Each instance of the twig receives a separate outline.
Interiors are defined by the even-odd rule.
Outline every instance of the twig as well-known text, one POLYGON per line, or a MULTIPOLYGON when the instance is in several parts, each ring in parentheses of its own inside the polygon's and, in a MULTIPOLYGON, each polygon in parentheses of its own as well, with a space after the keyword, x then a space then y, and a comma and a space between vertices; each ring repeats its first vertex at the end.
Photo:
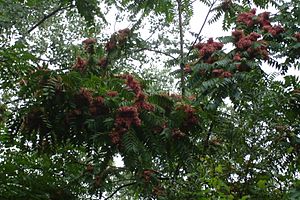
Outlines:
POLYGON ((125 187, 127 187, 135 184, 138 182, 134 182, 126 184, 125 184, 121 186, 120 186, 111 194, 106 198, 103 200, 107 200, 114 196, 118 191, 125 187))
POLYGON ((207 136, 204 142, 204 150, 206 150, 208 148, 209 144, 209 140, 212 133, 213 123, 214 122, 211 122, 208 132, 207 136))
POLYGON ((69 7, 64 7, 60 6, 57 8, 47 15, 46 15, 38 22, 26 32, 29 34, 30 33, 39 26, 45 21, 49 18, 53 16, 60 11, 65 9, 69 7))
POLYGON ((140 25, 142 22, 142 21, 146 14, 144 10, 140 17, 136 22, 137 23, 134 23, 130 29, 131 32, 135 31, 140 25))
POLYGON ((198 33, 197 33, 195 41, 191 44, 191 47, 189 51, 186 56, 187 57, 188 57, 192 50, 192 47, 195 45, 199 38, 201 33, 202 32, 205 25, 208 19, 209 15, 211 12, 213 7, 217 0, 215 0, 210 6, 205 18, 203 23, 198 33))
POLYGON ((134 50, 134 52, 147 51, 151 51, 156 53, 163 54, 167 56, 172 58, 172 59, 176 60, 176 58, 175 57, 171 55, 166 52, 165 52, 155 49, 148 48, 144 47, 146 48, 142 48, 140 49, 134 50))
POLYGON ((180 43, 180 59, 181 81, 181 95, 184 96, 185 92, 184 74, 184 65, 183 61, 184 57, 183 49, 184 41, 183 34, 183 30, 182 13, 182 4, 181 0, 177 0, 178 8, 179 24, 180 43))

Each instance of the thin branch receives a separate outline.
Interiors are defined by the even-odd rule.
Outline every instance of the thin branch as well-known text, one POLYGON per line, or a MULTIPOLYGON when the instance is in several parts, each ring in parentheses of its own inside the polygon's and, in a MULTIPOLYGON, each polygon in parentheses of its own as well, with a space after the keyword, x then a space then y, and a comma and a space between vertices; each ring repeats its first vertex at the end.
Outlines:
POLYGON ((202 33, 204 27, 207 22, 209 16, 215 3, 218 1, 216 0, 214 0, 214 1, 210 6, 205 18, 203 23, 198 33, 197 33, 195 41, 191 44, 191 47, 189 51, 186 56, 187 57, 188 57, 192 50, 192 47, 195 45, 199 38, 201 33, 202 33))
POLYGON ((207 135, 207 136, 204 142, 204 151, 208 148, 209 144, 209 140, 212 133, 213 126, 213 122, 211 122, 207 135))
POLYGON ((165 55, 175 60, 177 60, 175 57, 166 52, 161 51, 156 49, 146 48, 147 47, 135 50, 133 51, 136 52, 145 51, 149 51, 165 55))
POLYGON ((141 24, 143 20, 143 18, 144 18, 146 14, 144 10, 143 12, 139 18, 136 22, 136 23, 133 24, 131 28, 130 27, 131 32, 135 31, 141 24))
POLYGON ((181 94, 183 97, 185 93, 185 89, 184 70, 184 65, 183 61, 184 57, 183 48, 184 43, 183 32, 182 12, 182 4, 181 0, 177 0, 178 8, 179 24, 180 43, 180 66, 181 74, 180 72, 181 78, 181 94))
POLYGON ((131 183, 125 184, 121 186, 120 186, 111 194, 106 198, 104 199, 107 200, 111 198, 120 190, 125 187, 127 187, 135 184, 138 182, 133 182, 131 183))
POLYGON ((59 6, 58 8, 57 8, 47 15, 46 15, 38 22, 26 32, 29 34, 30 33, 39 26, 43 23, 48 19, 58 13, 58 12, 63 10, 69 7, 70 6, 66 7, 59 6))

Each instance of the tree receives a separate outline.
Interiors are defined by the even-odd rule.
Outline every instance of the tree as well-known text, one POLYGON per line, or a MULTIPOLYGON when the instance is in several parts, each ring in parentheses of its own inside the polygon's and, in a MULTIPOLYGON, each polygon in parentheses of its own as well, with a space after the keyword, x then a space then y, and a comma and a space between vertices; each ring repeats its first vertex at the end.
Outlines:
POLYGON ((210 199, 250 199, 299 198, 300 106, 300 82, 297 76, 284 76, 284 81, 276 81, 276 74, 267 75, 261 66, 267 64, 279 69, 284 74, 291 68, 299 69, 300 34, 299 29, 299 1, 244 1, 240 3, 235 1, 201 1, 209 7, 207 16, 213 14, 209 22, 214 22, 223 16, 223 29, 232 29, 231 35, 215 39, 204 39, 201 33, 203 26, 192 41, 185 40, 188 30, 188 23, 193 14, 192 1, 168 0, 155 2, 149 1, 56 1, 0 1, 2 15, 1 22, 0 79, 1 85, 0 130, 1 136, 0 199, 210 199), (102 32, 109 23, 107 16, 113 9, 117 10, 116 21, 128 17, 132 25, 111 33, 102 32), (271 3, 278 13, 258 12, 251 6, 267 8, 271 3), (144 35, 138 31, 150 21, 149 32, 144 35), (124 162, 122 166, 115 164, 117 156, 124 162), (74 45, 81 37, 88 37, 79 45, 74 45), (166 67, 160 70, 152 67, 159 64, 166 67), (178 81, 178 87, 171 86, 173 80, 178 81), (17 11, 18 17, 12 17, 11 13, 17 11), (229 50, 224 50, 224 45, 229 46, 229 50), (22 16, 29 16, 25 22, 22 16))

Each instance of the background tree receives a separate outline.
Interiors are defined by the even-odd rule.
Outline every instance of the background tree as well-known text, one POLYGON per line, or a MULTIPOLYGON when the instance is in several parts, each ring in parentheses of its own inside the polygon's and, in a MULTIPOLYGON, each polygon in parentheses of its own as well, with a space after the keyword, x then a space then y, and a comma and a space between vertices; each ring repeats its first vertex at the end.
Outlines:
POLYGON ((227 1, 217 2, 201 1, 209 7, 208 14, 214 14, 208 22, 213 22, 223 16, 223 29, 232 29, 232 35, 217 39, 202 39, 203 25, 192 41, 188 40, 188 25, 193 14, 192 1, 103 1, 1 1, 1 26, 0 77, 2 97, 0 111, 1 142, 0 193, 2 199, 210 199, 262 199, 281 198, 286 199, 299 197, 299 80, 296 76, 285 76, 283 81, 276 81, 276 74, 268 75, 260 68, 265 63, 280 69, 283 74, 290 68, 299 69, 299 1, 284 2, 278 1, 227 1), (111 25, 108 19, 113 14, 113 24, 126 19, 130 22, 128 26, 112 32, 105 32, 111 25), (266 8, 271 4, 279 11, 274 14, 265 12, 259 13, 244 4, 266 8), (116 155, 125 163, 121 167, 115 163, 116 155), (173 80, 179 80, 178 88, 171 85, 173 80), (144 33, 139 32, 146 27, 148 31, 144 33), (77 42, 87 37, 81 45, 77 42), (165 66, 160 70, 154 66, 165 66))

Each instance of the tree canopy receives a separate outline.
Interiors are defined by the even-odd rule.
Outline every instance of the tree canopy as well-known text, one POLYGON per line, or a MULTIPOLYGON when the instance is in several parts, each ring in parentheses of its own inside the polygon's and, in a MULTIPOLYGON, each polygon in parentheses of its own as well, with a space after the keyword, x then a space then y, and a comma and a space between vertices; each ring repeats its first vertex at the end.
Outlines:
POLYGON ((262 0, 232 0, 216 1, 200 0, 205 16, 198 32, 190 32, 190 20, 197 15, 192 8, 197 1, 187 0, 108 0, 104 1, 90 0, 52 0, 46 1, 26 0, 0 0, 0 179, 0 199, 8 200, 29 199, 44 200, 89 199, 232 199, 300 199, 300 80, 299 76, 300 64, 300 1, 262 0), (221 27, 229 33, 218 38, 202 35, 203 29, 216 22, 222 22, 221 27), (280 71, 269 74, 264 71, 264 66, 270 66, 280 71), (289 69, 295 70, 299 75, 285 75, 289 69))

